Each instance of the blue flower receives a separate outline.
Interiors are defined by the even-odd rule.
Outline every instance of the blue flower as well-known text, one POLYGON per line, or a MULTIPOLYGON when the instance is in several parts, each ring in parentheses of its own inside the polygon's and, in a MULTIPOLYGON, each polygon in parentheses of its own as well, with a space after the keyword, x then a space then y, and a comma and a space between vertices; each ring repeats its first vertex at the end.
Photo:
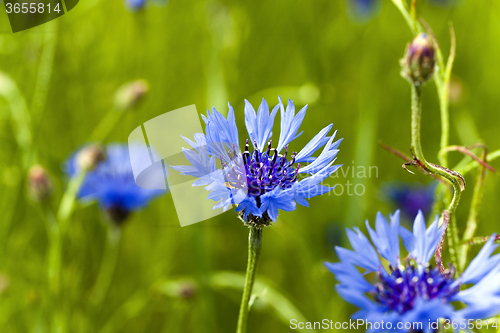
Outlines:
MULTIPOLYGON (((129 147, 124 144, 111 144, 106 147, 105 151, 106 159, 98 164, 94 170, 89 171, 85 177, 77 195, 78 198, 85 201, 98 201, 101 207, 115 223, 122 223, 128 216, 130 212, 135 211, 146 206, 154 197, 166 192, 163 190, 152 190, 142 188, 136 185, 131 165, 129 151, 129 147)), ((78 163, 78 154, 84 147, 72 155, 65 163, 65 171, 71 178, 80 172, 80 163, 78 163)))
POLYGON ((271 220, 276 221, 279 210, 288 211, 296 210, 296 203, 308 207, 308 199, 328 192, 334 188, 322 185, 322 181, 334 172, 341 165, 333 165, 341 139, 334 142, 335 134, 327 136, 333 125, 326 126, 298 152, 289 153, 288 149, 291 142, 302 134, 299 129, 307 110, 307 105, 296 114, 293 102, 289 100, 286 109, 279 97, 279 103, 270 112, 267 102, 263 99, 256 113, 250 102, 245 101, 245 123, 248 134, 244 152, 240 153, 239 137, 233 109, 230 104, 227 119, 215 109, 207 112, 207 116, 202 116, 206 125, 205 134, 195 134, 195 142, 184 138, 195 150, 184 149, 184 153, 191 166, 172 166, 184 175, 196 176, 195 186, 205 186, 210 192, 208 198, 218 202, 214 207, 226 210, 233 204, 239 205, 236 210, 247 224, 267 225, 271 220), (276 149, 272 147, 274 119, 279 110, 281 114, 280 133, 276 149), (322 152, 316 157, 312 156, 322 147, 322 152), (217 160, 223 165, 221 169, 216 168, 217 160))
POLYGON ((376 218, 376 229, 372 230, 367 220, 366 224, 373 246, 365 235, 357 229, 346 231, 353 250, 337 247, 336 252, 341 262, 324 264, 334 274, 339 282, 336 289, 342 298, 361 309, 352 317, 373 323, 366 328, 370 332, 390 331, 409 332, 409 327, 422 324, 416 331, 434 332, 428 323, 441 319, 454 321, 489 318, 500 314, 500 254, 492 256, 493 252, 497 247, 492 236, 461 276, 455 277, 453 266, 443 272, 437 267, 433 268, 430 263, 443 232, 443 227, 438 227, 439 221, 438 216, 427 230, 422 211, 417 214, 412 232, 399 225, 399 211, 390 217, 390 223, 379 212, 376 218), (402 256, 400 250, 400 237, 409 255, 402 256), (465 303, 464 307, 454 307, 457 302, 465 303), (385 329, 380 328, 383 320, 385 329))
POLYGON ((397 207, 399 207, 403 216, 411 221, 416 216, 419 210, 422 210, 424 216, 428 216, 431 212, 434 201, 435 191, 437 183, 433 182, 427 185, 417 184, 412 184, 400 182, 393 182, 384 186, 383 191, 384 195, 397 207))
POLYGON ((138 11, 144 8, 146 3, 146 0, 125 0, 125 4, 128 9, 133 12, 138 11))
POLYGON ((144 0, 124 0, 126 8, 131 12, 138 12, 145 8, 147 4, 147 2, 151 2, 160 7, 165 6, 168 4, 169 0, 154 0, 150 1, 144 0))
POLYGON ((348 13, 351 18, 356 21, 365 22, 372 18, 375 14, 379 12, 380 8, 380 0, 346 0, 347 4, 348 13))

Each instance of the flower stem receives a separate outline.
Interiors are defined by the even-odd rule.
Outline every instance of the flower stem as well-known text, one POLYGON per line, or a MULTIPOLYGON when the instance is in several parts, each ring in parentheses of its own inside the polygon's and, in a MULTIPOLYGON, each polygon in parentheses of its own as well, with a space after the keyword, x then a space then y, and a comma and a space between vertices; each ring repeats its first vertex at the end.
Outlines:
MULTIPOLYGON (((443 149, 449 146, 449 110, 448 99, 449 91, 447 81, 445 86, 440 89, 438 89, 440 98, 441 122, 441 132, 440 149, 443 149)), ((448 167, 448 157, 446 153, 444 154, 440 154, 439 158, 441 166, 448 167)))
POLYGON ((451 260, 456 269, 458 269, 457 253, 458 239, 456 221, 453 217, 453 214, 458 205, 460 199, 462 188, 461 181, 453 174, 451 170, 446 169, 427 162, 422 151, 420 137, 421 117, 422 103, 421 88, 420 86, 412 85, 412 123, 411 128, 412 146, 412 150, 416 158, 429 173, 438 175, 448 180, 454 188, 453 197, 448 208, 450 224, 448 228, 450 235, 448 239, 450 251, 451 260))
POLYGON ((99 271, 89 298, 92 305, 98 307, 97 310, 101 310, 100 306, 103 300, 106 296, 110 288, 116 268, 119 252, 121 236, 121 230, 119 226, 109 225, 107 229, 107 238, 103 255, 99 271))
MULTIPOLYGON (((467 241, 473 238, 475 232, 477 227, 477 219, 479 211, 481 204, 483 193, 483 187, 487 171, 483 165, 479 165, 479 170, 475 186, 467 223, 466 228, 463 235, 463 241, 467 241)), ((461 248, 460 263, 462 269, 464 268, 467 259, 467 255, 469 248, 469 244, 465 243, 461 248)), ((483 160, 486 160, 487 153, 484 151, 482 156, 483 160)))
POLYGON ((53 326, 54 332, 65 332, 65 324, 62 316, 60 307, 61 289, 62 252, 62 241, 67 226, 67 222, 74 209, 76 198, 81 185, 87 173, 83 171, 70 179, 67 189, 62 198, 56 218, 56 223, 50 224, 50 243, 48 253, 48 281, 49 291, 52 308, 54 312, 53 316, 53 326))
POLYGON ((102 143, 106 140, 108 136, 115 127, 116 125, 122 118, 126 112, 123 110, 118 110, 112 107, 108 112, 95 128, 90 136, 90 142, 102 143))
POLYGON ((249 309, 249 303, 251 296, 254 283, 261 250, 262 240, 262 228, 250 227, 249 239, 247 268, 244 289, 239 314, 237 329, 237 333, 245 333, 247 328, 247 324, 249 309))

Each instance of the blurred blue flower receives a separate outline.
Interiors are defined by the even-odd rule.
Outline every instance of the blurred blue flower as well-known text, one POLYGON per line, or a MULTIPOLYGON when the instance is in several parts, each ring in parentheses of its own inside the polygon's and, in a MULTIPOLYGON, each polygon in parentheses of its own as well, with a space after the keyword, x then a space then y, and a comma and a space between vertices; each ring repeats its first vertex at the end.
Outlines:
POLYGON ((202 116, 206 124, 205 134, 195 134, 196 143, 184 138, 196 151, 184 149, 184 154, 192 166, 178 166, 172 167, 185 175, 190 175, 198 178, 193 186, 205 186, 210 192, 208 198, 218 202, 214 207, 226 210, 233 204, 239 205, 236 210, 247 224, 266 224, 277 219, 278 210, 291 211, 296 209, 296 203, 308 207, 307 199, 328 192, 334 188, 319 184, 340 166, 333 165, 341 139, 334 142, 336 132, 331 136, 326 136, 334 124, 327 125, 298 153, 294 152, 289 156, 288 145, 303 133, 297 133, 307 111, 307 105, 296 114, 293 102, 289 99, 286 111, 280 97, 278 103, 270 113, 267 102, 263 99, 257 113, 249 102, 245 100, 245 122, 249 139, 246 140, 245 151, 241 155, 238 140, 238 132, 233 109, 230 104, 227 119, 215 109, 207 112, 207 116, 202 116), (281 127, 277 148, 272 148, 272 131, 277 110, 281 110, 281 127), (324 148, 318 157, 311 156, 322 147, 324 148), (217 159, 222 163, 222 169, 215 168, 217 159), (299 174, 304 174, 303 180, 299 180, 299 174))
MULTIPOLYGON (((433 332, 428 323, 441 318, 458 321, 462 319, 481 319, 493 317, 500 313, 500 254, 490 256, 498 245, 493 243, 494 237, 491 237, 460 277, 454 277, 453 267, 442 273, 438 267, 434 268, 430 263, 444 229, 438 227, 438 216, 427 230, 423 214, 419 212, 414 222, 413 233, 399 225, 399 210, 390 219, 390 223, 378 212, 376 219, 376 231, 366 221, 366 226, 374 247, 363 233, 357 228, 353 230, 347 229, 347 234, 353 250, 337 247, 336 252, 341 261, 337 263, 325 263, 326 267, 334 274, 340 283, 336 287, 337 292, 347 301, 361 309, 353 317, 380 324, 383 320, 386 328, 390 325, 395 331, 398 325, 421 323, 423 327, 415 331, 433 332), (409 255, 401 263, 400 242, 400 236, 409 255), (378 281, 374 284, 370 283, 364 276, 372 272, 378 281), (389 271, 385 269, 379 255, 389 263, 389 271), (465 307, 454 308, 454 302, 463 302, 465 307), (361 274, 357 268, 364 270, 361 274)), ((378 332, 387 330, 371 328, 368 332, 378 332)), ((407 332, 411 330, 399 327, 398 332, 407 332)))
POLYGON ((145 4, 146 4, 146 0, 125 0, 125 4, 128 9, 133 12, 138 11, 144 8, 145 4))
POLYGON ((346 0, 347 4, 348 15, 355 21, 365 22, 372 18, 376 14, 380 11, 380 0, 346 0))
POLYGON ((436 185, 438 185, 434 182, 426 185, 418 183, 390 182, 392 183, 385 184, 382 188, 383 195, 388 198, 395 207, 399 207, 404 217, 411 220, 415 217, 420 209, 423 212, 424 216, 428 216, 431 212, 434 201, 436 185))
MULTIPOLYGON (((125 1, 125 5, 128 10, 132 12, 137 12, 145 8, 148 1, 146 0, 123 0, 125 1)), ((170 0, 149 0, 157 6, 161 7, 167 5, 169 1, 170 0)))
MULTIPOLYGON (((379 13, 381 6, 382 1, 378 0, 346 0, 348 16, 354 21, 362 23, 365 23, 379 13)), ((447 7, 452 7, 458 4, 460 0, 427 0, 432 5, 447 7)))
MULTIPOLYGON (((120 223, 124 221, 130 212, 137 210, 146 206, 154 197, 166 192, 163 190, 152 190, 142 188, 136 185, 130 161, 129 148, 126 144, 110 144, 105 149, 105 160, 96 165, 95 169, 89 171, 84 179, 77 196, 80 200, 90 201, 97 200, 101 207, 114 222, 120 223)), ((79 154, 85 147, 76 152, 65 162, 65 171, 71 177, 80 172, 81 164, 81 160, 79 160, 79 154)))

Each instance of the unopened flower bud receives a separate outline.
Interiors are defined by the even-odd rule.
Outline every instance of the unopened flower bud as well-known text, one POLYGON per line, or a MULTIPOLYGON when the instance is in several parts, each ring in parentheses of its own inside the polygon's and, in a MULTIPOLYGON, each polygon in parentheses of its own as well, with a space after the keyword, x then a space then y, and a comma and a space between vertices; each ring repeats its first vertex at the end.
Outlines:
POLYGON ((432 41, 426 33, 421 33, 416 36, 412 42, 407 48, 405 57, 401 60, 402 72, 402 76, 406 78, 411 83, 417 86, 419 86, 423 84, 431 78, 433 74, 435 65, 435 50, 432 41))
POLYGON ((106 159, 106 155, 103 149, 97 145, 93 144, 85 147, 78 152, 77 155, 76 160, 79 168, 84 171, 90 171, 96 168, 98 164, 106 159))
POLYGON ((145 96, 149 90, 149 85, 147 81, 143 80, 137 80, 132 82, 127 83, 121 86, 116 93, 115 98, 115 107, 120 110, 124 110, 129 109, 137 105, 145 96))
POLYGON ((189 282, 184 282, 180 287, 178 293, 178 295, 180 298, 187 299, 194 297, 196 293, 196 286, 189 282))
POLYGON ((31 199, 38 202, 43 201, 47 199, 51 196, 53 190, 53 186, 52 181, 50 177, 44 168, 39 165, 35 165, 30 168, 28 172, 28 193, 31 199))

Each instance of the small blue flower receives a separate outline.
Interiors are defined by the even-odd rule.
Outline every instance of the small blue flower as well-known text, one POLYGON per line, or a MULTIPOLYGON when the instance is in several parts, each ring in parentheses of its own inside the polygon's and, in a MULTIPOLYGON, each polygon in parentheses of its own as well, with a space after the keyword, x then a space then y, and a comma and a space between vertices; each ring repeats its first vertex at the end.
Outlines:
POLYGON ((210 192, 208 198, 218 202, 214 207, 228 209, 231 204, 238 204, 237 211, 246 223, 267 225, 270 220, 276 221, 279 210, 288 211, 296 210, 296 203, 308 207, 307 199, 328 192, 334 188, 319 184, 341 165, 333 165, 341 140, 334 141, 336 132, 331 136, 326 136, 334 124, 328 125, 309 141, 301 151, 289 154, 288 149, 290 143, 303 133, 297 133, 307 111, 307 105, 296 114, 293 102, 289 100, 286 109, 279 97, 279 103, 270 112, 267 102, 263 99, 256 113, 250 102, 245 101, 245 122, 248 135, 243 153, 241 155, 238 134, 233 107, 230 104, 227 119, 214 108, 212 112, 208 111, 207 116, 202 116, 206 124, 205 134, 195 134, 195 142, 184 138, 195 150, 184 149, 185 156, 192 165, 171 167, 183 174, 196 177, 195 186, 205 186, 210 192), (281 125, 277 148, 272 148, 272 142, 274 119, 279 110, 281 114, 281 125), (222 169, 216 169, 217 159, 221 161, 222 169), (322 151, 316 158, 312 155, 322 147, 322 151))
POLYGON ((151 2, 152 3, 159 7, 166 6, 169 2, 169 0, 148 0, 150 1, 144 0, 124 0, 126 8, 131 12, 138 12, 142 10, 146 7, 147 3, 151 2))
POLYGON ((133 12, 139 11, 140 10, 144 8, 146 3, 146 0, 125 0, 125 4, 128 9, 133 12))
POLYGON ((380 11, 380 0, 346 0, 347 4, 348 13, 351 18, 356 21, 365 22, 372 18, 376 14, 380 11))
POLYGON ((424 216, 428 216, 431 212, 434 201, 436 185, 438 185, 434 182, 427 185, 419 184, 413 184, 398 182, 393 182, 385 185, 383 188, 383 193, 395 206, 400 208, 402 214, 406 219, 411 220, 416 216, 419 210, 422 210, 424 216))
POLYGON ((337 247, 336 252, 341 262, 324 264, 335 275, 339 283, 336 287, 337 292, 347 301, 361 309, 352 317, 379 324, 368 328, 369 332, 395 331, 402 332, 409 332, 404 323, 411 323, 407 327, 421 323, 421 327, 417 331, 434 332, 428 323, 441 319, 447 319, 458 322, 462 319, 486 319, 500 314, 500 254, 491 256, 497 245, 493 243, 494 237, 489 240, 460 277, 454 277, 453 267, 442 273, 438 267, 433 268, 430 261, 437 247, 444 227, 438 227, 439 221, 438 216, 427 230, 422 211, 417 214, 412 232, 399 225, 399 211, 390 217, 390 223, 378 212, 375 231, 365 222, 374 247, 365 235, 357 229, 346 231, 353 250, 337 247), (409 256, 402 256, 400 252, 400 237, 409 256), (377 282, 373 283, 364 277, 373 274, 377 282), (455 302, 465 303, 465 307, 455 308, 455 302), (380 258, 388 261, 388 271, 380 258), (383 320, 385 329, 381 329, 380 324, 383 320))
MULTIPOLYGON (((77 196, 80 199, 86 201, 98 201, 101 207, 113 221, 119 223, 123 222, 130 212, 138 210, 145 207, 154 197, 166 192, 163 190, 152 190, 142 188, 136 185, 131 165, 129 151, 129 147, 124 144, 111 144, 106 147, 105 151, 106 159, 98 164, 95 169, 88 172, 84 179, 77 196)), ((71 178, 80 172, 80 166, 78 162, 78 153, 82 150, 80 149, 69 158, 65 163, 65 171, 71 178)))

